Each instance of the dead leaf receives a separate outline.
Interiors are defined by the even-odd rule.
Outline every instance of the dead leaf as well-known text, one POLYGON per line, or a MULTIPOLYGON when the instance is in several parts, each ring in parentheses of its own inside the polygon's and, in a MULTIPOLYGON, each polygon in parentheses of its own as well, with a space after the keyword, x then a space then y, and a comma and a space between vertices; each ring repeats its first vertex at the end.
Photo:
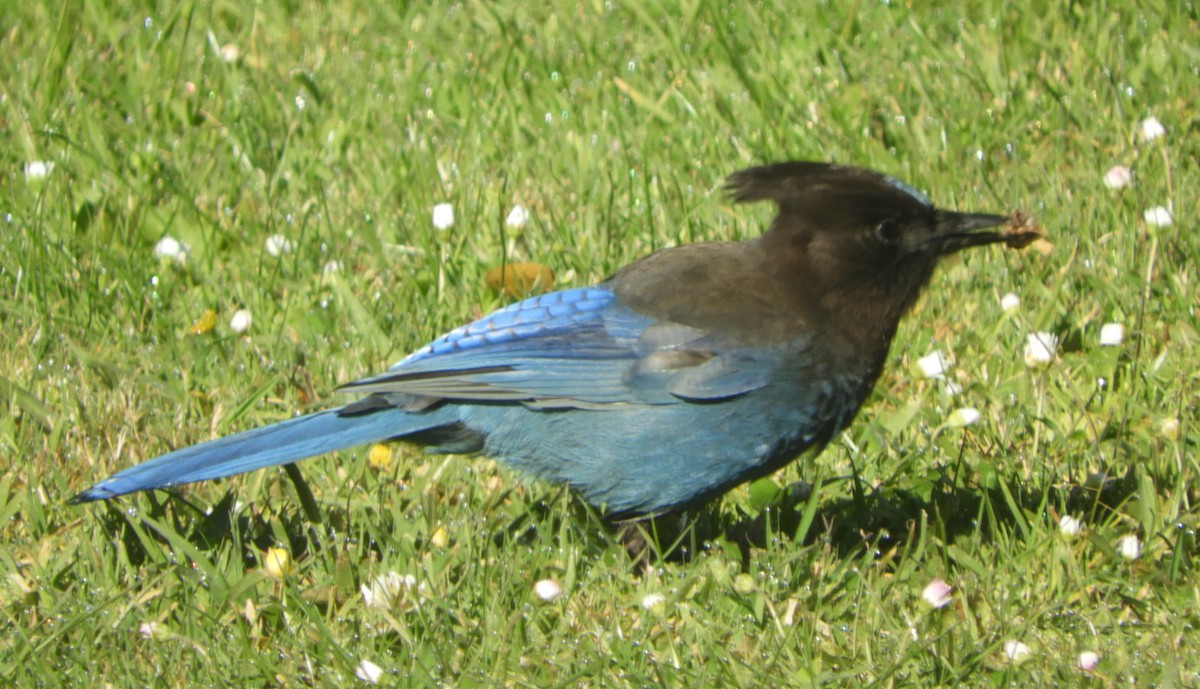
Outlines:
POLYGON ((518 297, 546 292, 553 288, 554 282, 554 275, 552 270, 539 263, 525 262, 527 263, 511 263, 504 266, 491 269, 485 275, 485 282, 489 288, 495 290, 508 297, 518 297))
POLYGON ((199 335, 204 334, 212 330, 218 322, 218 317, 216 312, 211 309, 206 309, 188 328, 188 334, 199 335))

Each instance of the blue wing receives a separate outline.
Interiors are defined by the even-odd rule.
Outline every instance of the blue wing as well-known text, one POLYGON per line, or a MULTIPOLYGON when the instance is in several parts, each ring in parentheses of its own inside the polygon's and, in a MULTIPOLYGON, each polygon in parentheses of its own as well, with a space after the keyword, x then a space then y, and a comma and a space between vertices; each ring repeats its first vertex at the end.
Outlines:
POLYGON ((516 303, 448 333, 395 364, 387 372, 346 385, 343 391, 440 399, 487 401, 518 401, 537 406, 558 407, 593 407, 623 403, 671 404, 690 399, 707 400, 736 396, 767 384, 773 357, 750 350, 722 351, 714 337, 702 330, 654 319, 622 306, 611 291, 593 286, 550 293, 516 303))

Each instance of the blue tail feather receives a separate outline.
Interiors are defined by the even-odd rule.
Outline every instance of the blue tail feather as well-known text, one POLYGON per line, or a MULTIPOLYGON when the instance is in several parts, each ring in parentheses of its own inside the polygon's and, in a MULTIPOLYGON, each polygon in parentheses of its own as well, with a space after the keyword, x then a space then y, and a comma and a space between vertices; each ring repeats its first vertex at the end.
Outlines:
POLYGON ((382 408, 368 413, 340 416, 341 409, 330 409, 177 450, 122 471, 71 498, 72 503, 106 499, 127 493, 225 477, 271 466, 285 464, 313 456, 349 447, 388 439, 424 430, 437 425, 437 419, 423 414, 415 414, 392 408, 382 408))

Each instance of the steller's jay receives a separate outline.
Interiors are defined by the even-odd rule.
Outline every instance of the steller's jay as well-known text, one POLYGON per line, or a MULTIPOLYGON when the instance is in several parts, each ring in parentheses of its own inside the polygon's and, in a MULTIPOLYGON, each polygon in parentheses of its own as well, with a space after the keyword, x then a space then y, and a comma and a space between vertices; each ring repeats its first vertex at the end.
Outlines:
POLYGON ((629 518, 665 513, 703 504, 742 483, 775 471, 808 449, 818 451, 852 421, 880 373, 900 318, 918 297, 940 257, 968 247, 1004 242, 1017 247, 1037 236, 1032 229, 981 230, 1006 224, 1006 216, 939 211, 917 191, 894 179, 862 168, 810 162, 787 162, 733 173, 725 186, 735 202, 772 200, 779 214, 764 235, 742 242, 697 243, 658 251, 622 269, 599 285, 548 293, 506 307, 433 341, 378 375, 350 383, 340 390, 364 395, 355 402, 174 451, 118 473, 72 498, 73 503, 104 499, 136 491, 219 478, 375 441, 406 440, 438 453, 485 453, 526 474, 567 484, 614 517, 629 518))

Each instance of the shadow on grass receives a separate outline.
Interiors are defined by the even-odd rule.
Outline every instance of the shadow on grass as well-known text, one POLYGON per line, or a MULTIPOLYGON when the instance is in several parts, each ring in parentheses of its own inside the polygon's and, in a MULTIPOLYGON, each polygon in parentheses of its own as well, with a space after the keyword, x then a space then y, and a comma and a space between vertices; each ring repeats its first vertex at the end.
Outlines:
POLYGON ((240 546, 242 560, 247 563, 257 562, 258 555, 270 548, 281 546, 279 534, 286 534, 288 548, 293 557, 302 557, 320 541, 322 525, 314 524, 299 512, 267 513, 252 509, 243 510, 235 517, 235 495, 231 490, 216 504, 203 508, 173 492, 147 492, 144 520, 140 513, 117 501, 105 502, 106 509, 100 519, 106 531, 120 538, 125 558, 136 568, 155 558, 149 548, 170 545, 172 538, 181 538, 197 551, 207 552, 230 543, 240 546), (164 533, 162 526, 170 527, 172 534, 164 533))
MULTIPOLYGON (((1086 521, 1097 523, 1136 492, 1138 482, 1132 471, 1122 477, 1109 479, 1096 489, 1077 485, 1040 488, 1014 482, 986 489, 957 487, 945 479, 926 496, 908 490, 885 487, 853 497, 839 498, 817 508, 811 524, 803 538, 803 545, 826 542, 844 558, 869 548, 878 556, 922 536, 922 525, 946 543, 977 531, 987 540, 999 528, 1009 532, 1030 514, 1053 514, 1062 507, 1067 513, 1088 515, 1086 521)), ((721 539, 736 545, 746 568, 755 549, 769 548, 774 540, 794 541, 803 525, 804 514, 813 486, 799 483, 781 494, 781 499, 752 515, 723 515, 711 507, 692 517, 668 516, 623 526, 626 549, 644 564, 657 560, 688 561, 708 544, 721 539)))
MULTIPOLYGON (((1135 493, 1137 482, 1132 472, 1093 489, 1080 486, 1038 488, 1012 482, 988 489, 956 487, 946 478, 927 495, 886 487, 851 497, 838 498, 818 507, 802 542, 806 546, 822 541, 846 558, 867 548, 880 555, 922 536, 922 525, 946 543, 977 530, 986 539, 997 527, 1009 531, 1029 514, 1051 514, 1062 505, 1071 514, 1086 514, 1095 523, 1135 493)), ((575 497, 566 511, 558 501, 532 502, 491 529, 491 546, 499 549, 536 541, 539 528, 559 529, 562 519, 570 519, 586 551, 597 553, 619 542, 630 555, 633 570, 663 562, 689 562, 718 544, 729 544, 740 552, 744 569, 749 566, 754 550, 767 548, 780 541, 795 541, 813 487, 798 483, 755 514, 720 509, 719 501, 695 513, 668 515, 636 522, 609 522, 599 511, 575 497)), ((106 530, 120 537, 129 563, 137 567, 150 558, 148 535, 159 544, 171 541, 154 523, 171 526, 175 535, 202 552, 232 544, 240 549, 244 563, 256 563, 261 553, 285 540, 293 558, 300 559, 322 548, 326 538, 345 538, 355 532, 352 511, 343 508, 327 509, 314 521, 314 503, 281 512, 243 507, 235 516, 233 491, 209 508, 200 508, 178 493, 149 493, 147 514, 155 523, 142 519, 118 503, 110 503, 101 519, 106 530)), ((386 530, 360 544, 381 557, 388 546, 380 541, 392 534, 386 530)))

